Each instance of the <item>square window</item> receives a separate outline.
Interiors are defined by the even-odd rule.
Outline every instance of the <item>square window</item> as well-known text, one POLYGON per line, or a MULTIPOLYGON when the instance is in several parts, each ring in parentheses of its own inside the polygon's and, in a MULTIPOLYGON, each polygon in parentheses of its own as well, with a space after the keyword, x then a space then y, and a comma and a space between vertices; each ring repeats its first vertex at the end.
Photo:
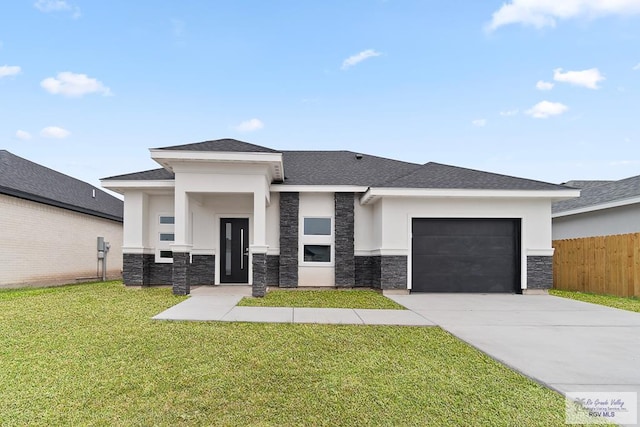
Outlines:
POLYGON ((160 224, 174 224, 175 222, 175 217, 173 216, 160 216, 160 218, 159 220, 160 224))
POLYGON ((175 238, 175 237, 174 233, 160 233, 160 241, 169 241, 173 242, 175 238))
POLYGON ((304 235, 331 235, 331 218, 304 218, 304 235))
POLYGON ((331 261, 331 246, 327 245, 304 245, 304 261, 307 262, 327 262, 327 263, 331 261))

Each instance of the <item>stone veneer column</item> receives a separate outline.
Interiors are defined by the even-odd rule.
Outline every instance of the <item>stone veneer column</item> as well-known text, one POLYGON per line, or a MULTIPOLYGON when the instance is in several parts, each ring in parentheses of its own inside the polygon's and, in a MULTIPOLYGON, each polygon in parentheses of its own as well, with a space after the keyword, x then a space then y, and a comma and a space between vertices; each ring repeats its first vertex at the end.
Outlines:
POLYGON ((144 254, 123 253, 123 281, 126 286, 145 286, 145 265, 144 254))
POLYGON ((407 256, 380 256, 380 276, 379 283, 381 289, 407 289, 407 256))
POLYGON ((252 297, 264 297, 266 292, 267 282, 267 258, 266 253, 253 253, 252 256, 253 282, 252 285, 252 297))
POLYGON ((298 232, 299 227, 298 223, 299 207, 299 193, 295 192, 282 192, 280 195, 280 246, 279 269, 279 287, 298 287, 298 232))
POLYGON ((547 290, 553 287, 553 256, 527 256, 527 290, 547 290))
POLYGON ((189 267, 190 269, 190 253, 186 252, 173 252, 173 269, 172 273, 173 277, 173 295, 188 295, 190 292, 189 267))
POLYGON ((334 264, 335 274, 335 287, 355 287, 355 281, 354 235, 354 192, 338 193, 334 193, 335 207, 334 231, 335 245, 335 260, 334 264))

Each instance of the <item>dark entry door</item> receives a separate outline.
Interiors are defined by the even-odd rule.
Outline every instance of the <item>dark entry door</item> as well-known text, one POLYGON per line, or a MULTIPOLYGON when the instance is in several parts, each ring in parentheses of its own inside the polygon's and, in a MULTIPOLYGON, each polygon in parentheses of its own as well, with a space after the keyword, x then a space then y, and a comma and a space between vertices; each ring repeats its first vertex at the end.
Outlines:
POLYGON ((520 228, 520 221, 516 219, 421 219, 415 218, 412 225, 413 240, 412 245, 412 292, 477 292, 482 293, 505 292, 515 292, 519 287, 520 264, 519 260, 520 228))
POLYGON ((220 283, 248 283, 248 277, 249 268, 248 264, 249 258, 248 253, 249 231, 247 218, 222 218, 220 225, 220 255, 219 253, 220 279, 220 283))

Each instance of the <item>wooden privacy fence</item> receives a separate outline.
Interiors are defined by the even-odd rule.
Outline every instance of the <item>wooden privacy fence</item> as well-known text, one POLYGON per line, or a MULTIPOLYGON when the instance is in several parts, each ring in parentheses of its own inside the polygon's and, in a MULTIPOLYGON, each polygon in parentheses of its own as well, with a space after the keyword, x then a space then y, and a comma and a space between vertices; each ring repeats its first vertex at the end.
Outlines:
POLYGON ((640 233, 560 240, 552 242, 555 249, 553 260, 553 276, 554 288, 558 289, 621 296, 635 296, 640 297, 640 233))

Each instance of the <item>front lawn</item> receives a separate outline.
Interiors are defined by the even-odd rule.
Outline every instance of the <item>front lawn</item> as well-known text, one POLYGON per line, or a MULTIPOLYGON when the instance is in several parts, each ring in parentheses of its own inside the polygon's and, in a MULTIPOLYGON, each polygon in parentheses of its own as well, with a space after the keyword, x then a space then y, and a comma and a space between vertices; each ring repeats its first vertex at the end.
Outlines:
POLYGON ((238 306, 286 307, 341 308, 364 309, 395 309, 404 310, 405 307, 384 296, 379 292, 367 289, 324 289, 322 290, 271 290, 262 298, 245 297, 239 302, 238 306))
POLYGON ((127 290, 117 281, 44 290, 0 291, 0 426, 102 425, 429 425, 564 426, 564 398, 498 363, 440 329, 419 327, 154 321, 149 318, 183 299, 171 295, 171 289, 127 290))
POLYGON ((549 293, 556 296, 578 300, 582 301, 616 308, 636 312, 640 312, 640 298, 634 297, 621 297, 609 295, 601 295, 589 293, 585 293, 574 291, 557 290, 553 289, 549 293))

